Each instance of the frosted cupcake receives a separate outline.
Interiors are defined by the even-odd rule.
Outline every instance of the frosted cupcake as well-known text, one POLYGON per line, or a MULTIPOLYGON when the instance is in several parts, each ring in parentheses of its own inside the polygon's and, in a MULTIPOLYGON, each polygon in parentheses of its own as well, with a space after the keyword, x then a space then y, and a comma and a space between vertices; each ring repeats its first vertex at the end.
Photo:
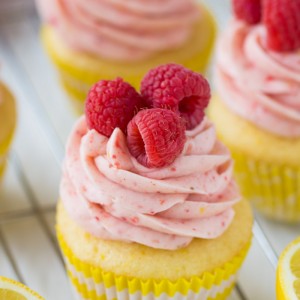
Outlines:
POLYGON ((60 191, 60 200, 57 211, 57 234, 70 279, 81 299, 104 299, 108 298, 127 299, 140 299, 144 297, 172 299, 225 299, 230 293, 234 285, 238 271, 247 253, 251 239, 252 216, 249 204, 241 199, 232 175, 232 162, 229 152, 216 138, 214 126, 205 116, 203 111, 209 101, 210 91, 207 81, 200 75, 177 65, 165 65, 152 70, 143 80, 141 97, 131 86, 120 79, 99 82, 91 90, 87 98, 85 114, 76 123, 70 135, 67 145, 60 191), (150 108, 139 109, 144 106, 145 100, 150 108))
POLYGON ((216 125, 220 137, 230 149, 236 161, 235 168, 238 182, 241 188, 242 195, 251 200, 258 209, 266 215, 275 219, 287 221, 300 221, 300 162, 299 158, 300 148, 300 57, 299 53, 300 43, 300 1, 279 1, 268 0, 264 1, 264 12, 262 21, 260 15, 260 1, 248 1, 233 1, 237 13, 223 34, 218 44, 216 72, 217 94, 211 105, 211 116, 216 125), (240 11, 237 3, 253 3, 252 11, 240 11), (254 22, 250 22, 254 15, 258 16, 254 22))
POLYGON ((101 79, 114 79, 119 75, 137 88, 144 74, 151 68, 160 64, 170 62, 176 62, 198 71, 202 71, 206 69, 214 42, 216 29, 214 19, 204 6, 198 4, 195 0, 168 0, 164 1, 154 0, 143 1, 139 0, 130 1, 110 0, 83 1, 55 0, 36 0, 45 24, 42 31, 42 39, 48 53, 58 69, 63 86, 74 101, 80 113, 82 113, 84 100, 89 89, 94 83, 101 79))
POLYGON ((6 163, 6 159, 9 149, 13 135, 16 123, 16 110, 14 97, 4 83, 0 82, 0 140, 0 181, 3 176, 5 168, 6 163))

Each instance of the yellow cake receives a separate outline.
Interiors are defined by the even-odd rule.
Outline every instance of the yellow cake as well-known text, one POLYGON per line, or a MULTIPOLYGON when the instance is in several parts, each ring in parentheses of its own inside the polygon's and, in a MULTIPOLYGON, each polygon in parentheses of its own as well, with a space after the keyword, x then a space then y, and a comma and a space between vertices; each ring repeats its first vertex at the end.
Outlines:
POLYGON ((13 96, 9 90, 4 84, 0 82, 0 120, 1 124, 0 129, 0 178, 2 177, 5 168, 6 158, 13 135, 16 123, 16 112, 15 101, 13 96))
POLYGON ((205 7, 201 5, 201 17, 193 26, 192 32, 186 42, 181 46, 173 50, 160 51, 149 57, 141 60, 131 61, 122 61, 110 60, 105 58, 80 51, 73 50, 64 42, 51 25, 45 24, 42 29, 42 40, 46 50, 52 60, 58 69, 61 83, 70 96, 77 111, 82 114, 83 108, 83 103, 88 90, 92 84, 100 79, 114 79, 119 75, 138 89, 141 79, 148 70, 163 63, 172 62, 182 64, 193 70, 204 72, 207 68, 212 51, 216 34, 216 25, 213 16, 205 7))

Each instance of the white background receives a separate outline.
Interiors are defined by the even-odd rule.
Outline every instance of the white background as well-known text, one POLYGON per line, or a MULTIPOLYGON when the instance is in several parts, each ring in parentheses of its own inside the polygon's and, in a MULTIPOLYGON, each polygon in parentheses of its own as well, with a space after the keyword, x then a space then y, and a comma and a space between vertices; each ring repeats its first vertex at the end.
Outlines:
MULTIPOLYGON (((62 158, 64 154, 64 144, 75 117, 72 113, 64 93, 60 88, 54 68, 45 55, 39 41, 39 20, 30 0, 16 0, 6 1, 0 0, 0 49, 1 77, 12 89, 18 101, 18 126, 5 178, 0 194, 0 274, 23 282, 37 291, 48 300, 69 300, 73 299, 57 244, 54 231, 55 205, 57 200, 62 158)), ((248 257, 240 273, 238 284, 230 298, 232 300, 243 299, 264 300, 275 299, 275 275, 278 256, 284 247, 298 235, 300 227, 273 223, 265 220, 257 216, 254 228, 255 237, 248 257)), ((215 11, 221 29, 226 23, 230 14, 228 0, 206 0, 207 4, 215 11)))

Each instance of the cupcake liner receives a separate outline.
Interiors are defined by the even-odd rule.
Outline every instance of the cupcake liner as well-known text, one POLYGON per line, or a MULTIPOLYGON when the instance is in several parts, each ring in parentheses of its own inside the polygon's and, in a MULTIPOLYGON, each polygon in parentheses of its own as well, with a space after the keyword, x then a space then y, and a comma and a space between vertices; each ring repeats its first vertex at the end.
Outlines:
POLYGON ((202 276, 194 276, 189 279, 181 278, 175 281, 164 279, 159 280, 155 279, 142 280, 142 279, 118 275, 105 271, 100 268, 81 261, 72 251, 66 243, 62 234, 58 228, 57 233, 59 243, 64 257, 69 278, 76 292, 78 299, 97 300, 111 299, 126 300, 136 300, 141 299, 146 300, 155 299, 166 300, 173 299, 184 300, 182 299, 197 300, 217 300, 226 299, 233 289, 236 279, 238 271, 248 251, 250 245, 250 241, 243 249, 228 262, 224 265, 209 272, 205 272, 202 276))
POLYGON ((250 200, 257 209, 259 211, 271 219, 287 222, 300 222, 300 168, 283 165, 275 163, 270 163, 250 158, 250 157, 240 152, 232 151, 232 155, 235 160, 235 173, 236 179, 240 187, 242 195, 247 199, 250 200))

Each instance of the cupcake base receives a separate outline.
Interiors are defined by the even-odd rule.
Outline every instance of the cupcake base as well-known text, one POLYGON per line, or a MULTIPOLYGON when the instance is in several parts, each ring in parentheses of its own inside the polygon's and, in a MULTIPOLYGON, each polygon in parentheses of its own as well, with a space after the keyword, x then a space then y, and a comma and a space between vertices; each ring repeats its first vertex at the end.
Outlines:
POLYGON ((235 284, 237 273, 248 251, 251 239, 252 217, 250 208, 245 200, 235 206, 236 214, 235 218, 229 229, 220 237, 214 240, 204 240, 196 239, 186 248, 173 251, 154 249, 133 243, 126 243, 96 239, 80 229, 68 216, 62 204, 58 205, 57 220, 57 233, 59 242, 66 264, 69 277, 79 296, 83 299, 134 299, 202 299, 217 300, 226 299, 235 284), (164 265, 163 260, 168 260, 164 265))
POLYGON ((259 212, 272 219, 287 222, 300 222, 300 163, 299 159, 300 147, 300 139, 291 139, 279 137, 259 129, 247 121, 231 112, 216 96, 211 103, 209 113, 216 126, 219 137, 230 149, 235 162, 235 175, 243 196, 252 202, 259 212))
POLYGON ((83 107, 83 103, 89 89, 93 84, 101 79, 114 79, 117 77, 121 77, 132 84, 135 88, 139 88, 141 80, 147 71, 154 67, 165 63, 172 62, 182 64, 192 70, 204 72, 208 64, 215 39, 216 31, 216 25, 213 16, 203 7, 201 7, 201 17, 196 25, 190 38, 182 47, 175 50, 162 52, 148 59, 135 62, 121 62, 109 60, 87 54, 77 52, 67 47, 64 43, 50 26, 45 26, 42 30, 42 40, 47 52, 59 71, 61 81, 68 94, 70 95, 72 100, 77 100, 75 107, 76 111, 78 108, 78 103, 81 103, 79 113, 82 113, 83 107))

